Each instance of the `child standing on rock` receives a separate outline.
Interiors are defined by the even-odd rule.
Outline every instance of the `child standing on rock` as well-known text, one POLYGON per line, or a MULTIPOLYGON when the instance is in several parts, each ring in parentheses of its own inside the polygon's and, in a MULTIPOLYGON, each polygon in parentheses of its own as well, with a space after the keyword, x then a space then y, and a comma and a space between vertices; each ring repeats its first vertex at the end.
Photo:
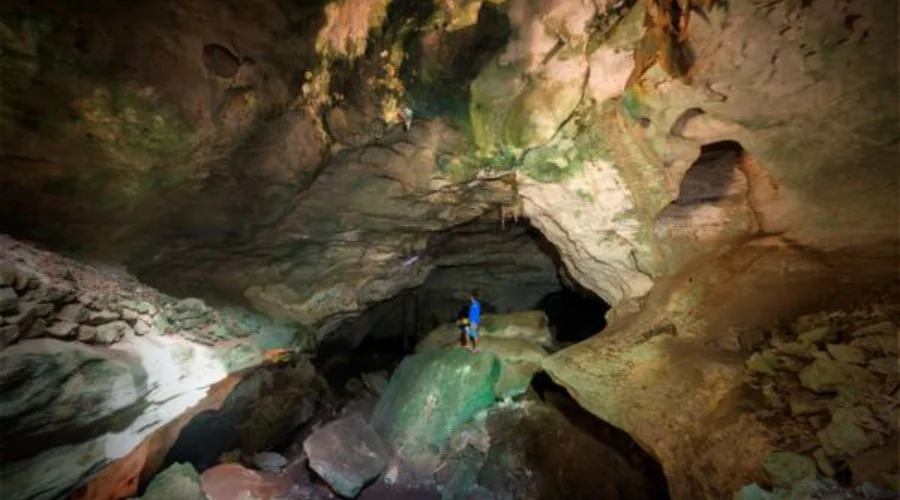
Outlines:
POLYGON ((481 305, 478 299, 478 294, 477 290, 472 290, 469 295, 469 304, 466 330, 468 339, 471 340, 472 352, 478 352, 478 347, 479 333, 478 328, 480 324, 480 309, 481 305))

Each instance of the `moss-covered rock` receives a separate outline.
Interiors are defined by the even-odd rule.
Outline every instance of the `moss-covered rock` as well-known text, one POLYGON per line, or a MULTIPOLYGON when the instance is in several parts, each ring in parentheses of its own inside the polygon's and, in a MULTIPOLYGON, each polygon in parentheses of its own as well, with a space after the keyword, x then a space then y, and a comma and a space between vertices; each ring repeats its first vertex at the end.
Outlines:
POLYGON ((391 378, 373 414, 372 422, 376 429, 397 446, 403 448, 406 453, 416 451, 436 451, 442 448, 458 427, 495 402, 494 386, 500 376, 501 366, 497 357, 489 353, 473 353, 459 349, 426 351, 405 358, 391 378))
POLYGON ((152 479, 145 492, 139 499, 144 500, 170 500, 174 499, 195 500, 206 500, 206 496, 202 489, 199 475, 191 464, 183 463, 175 463, 152 479))

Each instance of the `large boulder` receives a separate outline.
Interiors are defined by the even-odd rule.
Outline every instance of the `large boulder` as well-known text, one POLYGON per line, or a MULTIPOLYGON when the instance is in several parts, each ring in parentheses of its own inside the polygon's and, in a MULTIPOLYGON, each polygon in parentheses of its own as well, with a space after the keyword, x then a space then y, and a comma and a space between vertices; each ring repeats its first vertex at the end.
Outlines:
POLYGON ((501 375, 501 365, 496 356, 485 352, 475 354, 461 349, 427 351, 407 357, 394 373, 373 414, 372 421, 376 429, 396 446, 411 451, 419 450, 423 451, 440 449, 459 426, 495 402, 494 386, 501 375))
POLYGON ((379 475, 386 467, 387 448, 379 435, 360 416, 352 416, 333 421, 318 429, 303 442, 303 448, 309 458, 310 467, 330 485, 336 492, 345 497, 355 497, 363 486, 379 475))

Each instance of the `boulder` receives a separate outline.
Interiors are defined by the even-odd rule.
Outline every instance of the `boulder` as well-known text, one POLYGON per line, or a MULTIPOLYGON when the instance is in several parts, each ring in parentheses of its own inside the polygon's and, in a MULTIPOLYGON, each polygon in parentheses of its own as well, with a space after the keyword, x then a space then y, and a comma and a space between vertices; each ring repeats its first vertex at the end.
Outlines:
POLYGON ((898 366, 898 359, 893 357, 887 358, 875 358, 868 361, 868 367, 871 371, 885 375, 896 374, 900 371, 900 366, 898 366))
POLYGON ((834 468, 829 459, 824 449, 820 447, 813 451, 813 458, 815 459, 817 466, 821 473, 827 477, 833 477, 835 473, 834 468))
POLYGON ((866 360, 866 355, 862 349, 848 345, 840 344, 828 344, 827 349, 828 351, 834 359, 840 362, 854 364, 865 364, 866 360))
POLYGON ((898 353, 898 344, 900 341, 897 336, 885 335, 873 335, 856 339, 851 342, 851 346, 860 348, 869 353, 880 356, 891 355, 896 356, 898 353))
POLYGON ((17 310, 18 296, 15 290, 11 287, 0 287, 0 313, 11 313, 17 310))
POLYGON ((252 470, 235 463, 225 463, 206 470, 201 474, 202 490, 209 496, 210 500, 238 500, 257 499, 298 498, 314 500, 325 496, 320 497, 313 494, 293 496, 296 493, 305 493, 301 491, 295 491, 294 486, 298 486, 287 473, 277 476, 252 470), (291 496, 285 496, 290 492, 291 496))
POLYGON ((816 359, 813 363, 802 370, 799 375, 801 385, 806 388, 818 393, 831 392, 843 387, 850 387, 865 390, 870 389, 878 382, 877 377, 864 368, 834 360, 826 359, 816 359))
POLYGON ((501 375, 501 364, 495 355, 485 352, 474 354, 462 349, 428 351, 406 357, 394 373, 373 414, 373 426, 394 444, 414 450, 440 449, 459 426, 469 420, 480 411, 492 405, 495 400, 494 386, 501 375))
POLYGON ((309 458, 310 467, 320 476, 339 494, 345 497, 355 497, 363 486, 379 475, 386 467, 387 448, 376 432, 359 416, 352 416, 334 421, 316 430, 303 443, 304 450, 309 458))
POLYGON ((153 333, 153 328, 146 322, 142 319, 139 319, 134 326, 134 330, 135 334, 141 336, 153 333))
POLYGON ((793 453, 783 452, 773 452, 764 461, 762 466, 774 485, 777 487, 784 487, 788 488, 795 483, 807 478, 816 477, 816 464, 814 460, 806 456, 793 453))
POLYGON ((871 446, 871 443, 863 430, 858 426, 850 422, 842 421, 834 419, 827 427, 817 433, 817 438, 826 452, 830 455, 835 455, 846 458, 854 456, 858 454, 871 446))
POLYGON ((65 339, 74 337, 77 333, 76 330, 79 324, 65 321, 57 321, 45 329, 47 334, 53 337, 65 339))
POLYGON ((811 357, 811 352, 817 349, 814 344, 806 342, 788 342, 778 338, 779 337, 774 337, 771 342, 773 349, 782 353, 792 356, 802 357, 806 358, 811 357))
POLYGON ((206 500, 207 498, 201 487, 200 476, 191 464, 176 463, 154 477, 146 489, 144 495, 139 498, 145 500, 206 500))
POLYGON ((96 327, 94 341, 99 344, 106 345, 112 344, 118 341, 124 336, 132 332, 131 328, 125 321, 115 321, 110 323, 106 323, 96 327))

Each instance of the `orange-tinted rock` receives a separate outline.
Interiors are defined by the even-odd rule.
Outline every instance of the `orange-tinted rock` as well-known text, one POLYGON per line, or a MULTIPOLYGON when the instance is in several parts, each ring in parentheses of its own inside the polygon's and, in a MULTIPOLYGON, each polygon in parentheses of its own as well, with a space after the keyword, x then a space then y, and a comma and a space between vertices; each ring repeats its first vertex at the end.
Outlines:
POLYGON ((237 464, 223 464, 207 470, 201 475, 202 488, 211 500, 239 500, 246 498, 245 493, 249 492, 253 498, 265 500, 285 494, 291 487, 290 468, 278 475, 251 470, 237 464))
POLYGON ((73 494, 73 500, 115 500, 135 496, 141 483, 157 472, 170 448, 176 440, 182 428, 196 415, 202 412, 220 408, 232 390, 243 377, 239 373, 230 376, 211 387, 205 399, 166 425, 155 431, 128 455, 111 463, 73 494))

